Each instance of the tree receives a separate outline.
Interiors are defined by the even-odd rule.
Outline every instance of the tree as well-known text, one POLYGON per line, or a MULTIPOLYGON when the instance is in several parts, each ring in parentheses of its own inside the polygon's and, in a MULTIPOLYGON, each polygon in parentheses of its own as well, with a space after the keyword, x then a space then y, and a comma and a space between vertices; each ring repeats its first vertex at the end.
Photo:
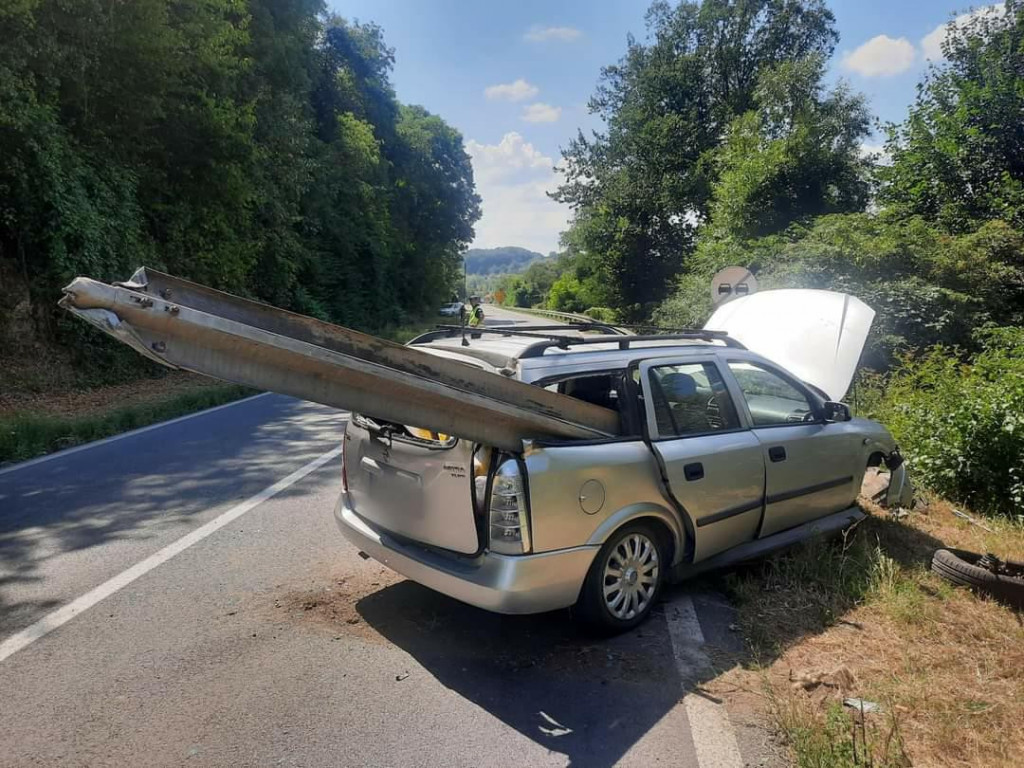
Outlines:
POLYGON ((399 287, 399 302, 413 313, 424 311, 461 276, 463 252, 473 238, 473 224, 481 216, 479 196, 475 193, 471 161, 464 148, 461 134, 422 107, 402 105, 397 128, 398 148, 392 161, 396 177, 392 208, 393 222, 403 259, 400 268, 404 274, 420 276, 415 280, 404 280, 399 287))
POLYGON ((669 289, 695 246, 697 229, 710 213, 712 186, 717 176, 713 157, 734 118, 751 110, 757 101, 755 92, 761 73, 782 63, 816 55, 828 57, 837 38, 832 14, 820 0, 705 0, 701 3, 683 2, 673 9, 665 2, 655 2, 648 13, 648 44, 629 38, 625 57, 616 65, 605 68, 589 109, 606 120, 608 133, 587 138, 580 134, 563 153, 565 181, 554 197, 573 206, 575 214, 569 242, 590 257, 605 289, 603 298, 632 318, 642 317, 669 289))
POLYGON ((918 215, 937 222, 950 232, 968 232, 983 220, 1002 219, 1021 227, 1024 221, 1024 88, 1024 1, 1007 0, 1004 13, 977 13, 966 24, 950 24, 943 48, 947 64, 933 68, 920 86, 917 98, 905 123, 890 127, 887 148, 893 164, 883 171, 882 202, 906 215, 918 215))
POLYGON ((400 105, 388 80, 394 57, 379 27, 324 16, 322 0, 158 0, 17 0, 0 6, 0 218, 0 343, 25 335, 14 330, 11 307, 29 305, 39 336, 53 340, 66 328, 76 335, 76 349, 87 332, 82 324, 65 325, 54 309, 61 288, 76 274, 119 280, 141 263, 302 312, 372 330, 406 320, 449 296, 458 278, 461 251, 468 245, 479 211, 470 162, 458 132, 422 108, 400 105))
POLYGON ((726 140, 717 155, 717 178, 712 186, 711 223, 703 237, 754 238, 781 232, 795 222, 822 215, 865 210, 868 199, 871 162, 860 155, 860 141, 868 135, 870 118, 862 96, 852 94, 843 84, 823 95, 824 60, 816 55, 799 61, 789 61, 764 71, 755 93, 756 107, 731 122, 726 140))

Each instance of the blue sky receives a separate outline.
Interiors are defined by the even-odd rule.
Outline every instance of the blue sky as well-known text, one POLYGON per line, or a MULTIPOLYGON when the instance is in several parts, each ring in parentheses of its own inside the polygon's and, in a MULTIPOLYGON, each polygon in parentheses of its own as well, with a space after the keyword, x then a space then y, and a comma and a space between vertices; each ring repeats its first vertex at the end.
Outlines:
MULTIPOLYGON (((586 112, 586 104, 598 80, 600 67, 617 61, 625 51, 627 33, 644 38, 647 2, 620 0, 566 0, 559 2, 528 0, 501 4, 484 0, 328 0, 331 9, 346 18, 379 23, 396 54, 393 81, 400 101, 424 105, 461 131, 471 156, 485 215, 476 227, 476 247, 519 245, 546 253, 557 247, 558 233, 566 226, 568 211, 543 195, 559 181, 551 168, 578 129, 600 129, 600 123, 586 112)), ((915 86, 931 58, 937 59, 943 25, 956 14, 967 13, 969 5, 951 0, 834 0, 830 2, 841 38, 831 64, 831 74, 867 95, 873 113, 883 121, 900 121, 914 96, 915 86)))

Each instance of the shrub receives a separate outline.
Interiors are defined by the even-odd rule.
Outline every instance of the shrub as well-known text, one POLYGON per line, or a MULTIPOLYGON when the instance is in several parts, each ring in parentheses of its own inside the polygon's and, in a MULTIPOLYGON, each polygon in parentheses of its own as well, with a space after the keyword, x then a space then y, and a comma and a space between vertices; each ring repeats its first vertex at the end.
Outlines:
POLYGON ((595 307, 585 309, 584 314, 599 322, 614 323, 619 321, 618 313, 613 309, 606 307, 595 307))
POLYGON ((908 359, 887 378, 883 390, 867 397, 869 414, 886 423, 903 449, 916 481, 942 495, 982 513, 1024 516, 1024 328, 991 329, 980 335, 982 350, 969 366, 960 362, 955 349, 935 347, 912 362, 908 359))

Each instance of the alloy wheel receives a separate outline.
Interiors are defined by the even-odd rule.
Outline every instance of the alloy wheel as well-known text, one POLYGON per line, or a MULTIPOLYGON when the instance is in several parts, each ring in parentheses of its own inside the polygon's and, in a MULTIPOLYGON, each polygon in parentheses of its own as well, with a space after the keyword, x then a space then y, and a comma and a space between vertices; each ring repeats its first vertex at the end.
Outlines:
POLYGON ((624 537, 609 555, 605 565, 603 579, 603 595, 606 607, 610 614, 619 620, 629 620, 646 611, 655 595, 657 588, 660 566, 657 546, 646 534, 638 532, 633 532, 624 537))

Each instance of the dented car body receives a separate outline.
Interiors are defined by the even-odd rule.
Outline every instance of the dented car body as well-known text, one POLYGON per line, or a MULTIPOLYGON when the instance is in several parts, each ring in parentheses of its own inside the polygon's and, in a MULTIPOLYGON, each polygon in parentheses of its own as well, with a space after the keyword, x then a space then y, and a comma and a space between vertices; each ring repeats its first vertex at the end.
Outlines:
POLYGON ((841 530, 864 516, 855 503, 867 468, 881 465, 889 469, 888 504, 908 506, 913 492, 897 447, 883 425, 851 416, 842 403, 873 313, 856 299, 826 292, 767 292, 734 301, 720 328, 653 337, 622 335, 611 329, 495 329, 468 334, 452 328, 430 332, 402 347, 151 272, 118 287, 79 280, 69 286, 63 305, 148 355, 168 364, 353 410, 343 437, 343 488, 334 513, 344 535, 363 552, 407 577, 467 603, 502 613, 531 613, 575 606, 580 617, 605 631, 623 630, 646 619, 664 584, 759 556, 809 537, 841 530), (776 319, 772 360, 754 350, 769 316, 776 319), (801 300, 808 309, 796 322, 791 307, 801 300), (744 311, 741 303, 757 298, 757 311, 744 311))

